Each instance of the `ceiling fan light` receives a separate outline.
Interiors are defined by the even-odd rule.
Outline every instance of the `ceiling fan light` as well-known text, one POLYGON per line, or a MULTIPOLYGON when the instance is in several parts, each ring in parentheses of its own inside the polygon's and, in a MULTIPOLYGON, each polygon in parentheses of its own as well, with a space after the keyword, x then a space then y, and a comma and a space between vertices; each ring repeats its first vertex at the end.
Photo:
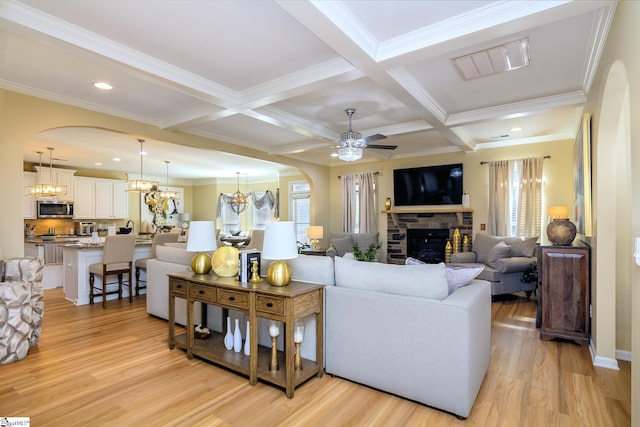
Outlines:
POLYGON ((361 159, 363 154, 363 149, 359 147, 343 147, 338 150, 338 159, 349 162, 356 161, 361 159))

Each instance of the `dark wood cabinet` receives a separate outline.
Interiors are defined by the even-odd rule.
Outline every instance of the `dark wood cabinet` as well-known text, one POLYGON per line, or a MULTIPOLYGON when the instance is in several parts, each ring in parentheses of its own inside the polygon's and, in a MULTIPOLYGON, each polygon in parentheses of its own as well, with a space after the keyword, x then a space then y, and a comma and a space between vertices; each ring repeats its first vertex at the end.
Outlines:
POLYGON ((583 244, 573 246, 540 246, 538 253, 538 268, 540 292, 539 298, 540 328, 540 338, 544 340, 559 338, 571 340, 585 346, 589 344, 590 322, 590 248, 583 244))

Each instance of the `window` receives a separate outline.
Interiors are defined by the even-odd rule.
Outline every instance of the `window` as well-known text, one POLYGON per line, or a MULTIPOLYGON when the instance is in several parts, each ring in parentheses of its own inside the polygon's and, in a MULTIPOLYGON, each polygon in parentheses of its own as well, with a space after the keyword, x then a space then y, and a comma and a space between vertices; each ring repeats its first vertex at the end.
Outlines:
MULTIPOLYGON (((266 223, 271 222, 271 209, 268 203, 264 203, 263 207, 259 209, 252 203, 251 205, 252 211, 253 229, 258 230, 264 230, 266 227, 266 223)), ((265 192, 260 193, 254 193, 258 199, 264 198, 265 192)))
POLYGON ((512 169, 511 170, 509 191, 508 218, 509 216, 507 235, 510 236, 518 236, 518 225, 519 209, 520 191, 521 169, 521 162, 517 161, 513 161, 511 165, 512 169))
MULTIPOLYGON (((236 231, 240 230, 240 215, 233 211, 228 203, 223 203, 222 212, 222 222, 223 224, 221 232, 223 234, 231 234, 231 231, 236 231)), ((228 195, 231 196, 231 194, 228 195)))
POLYGON ((294 223, 297 241, 306 242, 307 238, 307 228, 310 224, 310 186, 308 182, 304 181, 298 181, 296 182, 291 182, 289 186, 289 190, 290 208, 289 217, 294 223))

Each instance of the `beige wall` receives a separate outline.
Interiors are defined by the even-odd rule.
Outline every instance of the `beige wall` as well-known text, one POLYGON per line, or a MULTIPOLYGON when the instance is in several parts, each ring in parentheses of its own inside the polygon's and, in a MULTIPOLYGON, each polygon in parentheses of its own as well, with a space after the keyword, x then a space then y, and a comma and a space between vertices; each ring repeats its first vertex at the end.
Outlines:
MULTIPOLYGON (((463 178, 465 189, 470 193, 471 207, 474 211, 474 235, 480 231, 480 224, 487 223, 488 213, 488 165, 480 165, 481 161, 512 159, 550 155, 552 157, 544 161, 542 237, 546 238, 546 207, 550 205, 563 205, 572 206, 574 197, 572 163, 573 141, 566 140, 537 144, 532 144, 481 150, 471 153, 452 153, 354 165, 335 166, 331 170, 330 190, 332 206, 341 206, 341 182, 338 176, 367 172, 380 172, 377 179, 378 189, 378 212, 384 209, 384 201, 387 196, 393 199, 393 169, 463 162, 463 178)), ((341 231, 341 209, 331 209, 330 231, 341 231)), ((386 244, 386 216, 379 213, 378 226, 381 240, 386 244)))
POLYGON ((599 66, 588 99, 586 110, 593 115, 592 125, 594 166, 593 174, 594 190, 594 235, 591 240, 594 254, 592 265, 592 290, 594 307, 593 334, 596 356, 610 358, 616 356, 615 350, 631 351, 632 363, 632 425, 640 425, 640 301, 640 267, 631 262, 632 246, 632 237, 640 235, 640 217, 634 213, 640 211, 640 169, 634 166, 640 162, 640 77, 640 56, 634 41, 640 39, 640 2, 630 1, 620 1, 618 6, 599 66))

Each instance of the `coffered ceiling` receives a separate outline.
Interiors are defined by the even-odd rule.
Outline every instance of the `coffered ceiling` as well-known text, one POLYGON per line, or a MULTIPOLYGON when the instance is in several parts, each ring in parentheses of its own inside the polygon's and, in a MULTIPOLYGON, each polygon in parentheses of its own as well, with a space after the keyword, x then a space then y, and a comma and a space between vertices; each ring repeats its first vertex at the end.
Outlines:
MULTIPOLYGON (((397 145, 397 150, 366 149, 363 161, 407 157, 457 151, 467 152, 489 147, 574 138, 615 8, 616 1, 291 1, 249 0, 243 1, 21 0, 0 0, 0 87, 158 126, 323 165, 339 164, 341 160, 331 157, 340 134, 349 128, 345 108, 356 108, 352 127, 366 136, 379 133, 388 137, 375 143, 397 145), (529 42, 530 66, 466 80, 451 59, 520 40, 529 42), (92 87, 95 81, 108 81, 114 89, 103 92, 92 87)), ((170 159, 172 176, 191 178, 211 176, 213 170, 233 176, 237 168, 218 152, 221 145, 213 141, 207 150, 183 149, 183 157, 145 159, 145 171, 162 176, 170 159)), ((90 131, 51 131, 25 146, 25 159, 37 161, 36 150, 55 143, 57 157, 64 158, 69 166, 95 168, 94 162, 110 154, 93 151, 90 131)), ((113 133, 108 145, 124 153, 120 169, 135 173, 140 163, 130 137, 113 133)), ((267 162, 256 162, 256 169, 278 167, 267 162)))

